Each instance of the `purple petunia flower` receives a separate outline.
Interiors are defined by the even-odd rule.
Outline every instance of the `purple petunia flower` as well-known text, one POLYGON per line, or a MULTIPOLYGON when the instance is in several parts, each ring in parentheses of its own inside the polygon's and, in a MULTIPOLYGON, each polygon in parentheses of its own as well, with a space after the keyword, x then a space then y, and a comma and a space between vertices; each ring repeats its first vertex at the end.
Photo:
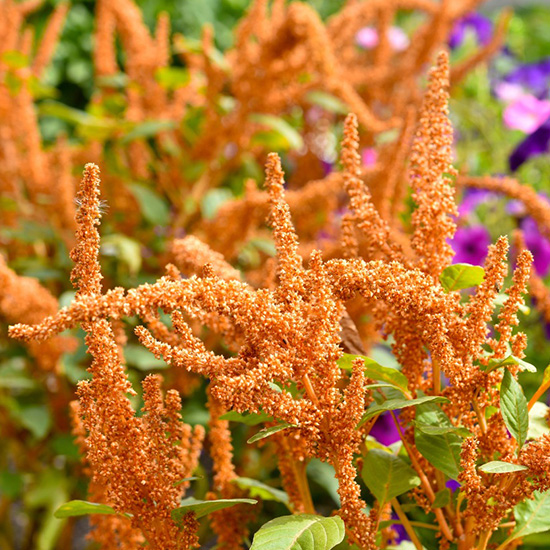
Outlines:
MULTIPOLYGON (((398 430, 393 420, 390 412, 385 412, 379 416, 369 434, 374 437, 380 444, 387 446, 394 443, 400 439, 398 430)), ((394 412, 397 416, 398 411, 394 412)))
POLYGON ((484 226, 466 226, 459 227, 450 243, 455 253, 453 263, 466 263, 476 265, 481 265, 486 257, 488 247, 491 242, 490 235, 484 226))
POLYGON ((455 49, 459 47, 465 39, 466 33, 469 30, 473 31, 477 38, 478 43, 484 45, 488 44, 492 36, 492 23, 490 19, 478 13, 472 12, 456 21, 452 30, 449 40, 449 46, 451 49, 455 49))
POLYGON ((544 277, 550 272, 550 243, 539 231, 535 221, 531 218, 525 218, 521 224, 521 228, 523 231, 526 247, 530 250, 533 255, 533 264, 536 272, 539 276, 544 277))
POLYGON ((550 143, 550 117, 544 121, 536 130, 525 138, 514 150, 509 158, 510 171, 516 171, 520 166, 530 158, 548 152, 550 143))
POLYGON ((449 479, 446 483, 446 487, 452 492, 453 492, 461 487, 461 485, 458 481, 451 479, 449 479))
POLYGON ((461 202, 458 207, 459 217, 463 218, 467 216, 476 209, 479 204, 496 199, 498 195, 491 191, 481 189, 469 188, 464 192, 461 202))
POLYGON ((528 90, 539 98, 547 97, 550 80, 550 57, 549 57, 534 63, 524 64, 519 66, 504 77, 503 81, 510 84, 516 84, 528 90))

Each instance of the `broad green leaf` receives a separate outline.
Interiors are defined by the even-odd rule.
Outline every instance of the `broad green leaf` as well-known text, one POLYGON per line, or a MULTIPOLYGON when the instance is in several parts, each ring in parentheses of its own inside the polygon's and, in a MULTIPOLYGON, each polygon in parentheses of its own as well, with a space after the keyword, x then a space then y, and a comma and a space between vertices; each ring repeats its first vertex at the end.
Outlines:
POLYGON ((133 126, 133 128, 119 141, 122 145, 126 144, 137 139, 146 139, 151 138, 162 132, 174 129, 176 125, 175 121, 165 120, 149 120, 147 121, 141 122, 133 126))
POLYGON ((512 355, 510 355, 503 359, 494 360, 490 360, 488 366, 482 369, 486 372, 490 372, 499 368, 504 367, 508 365, 518 365, 521 370, 536 373, 538 369, 533 365, 523 360, 512 355))
POLYGON ((448 399, 442 396, 423 396, 413 399, 390 399, 380 404, 374 404, 368 409, 359 422, 358 427, 362 425, 367 421, 385 411, 395 410, 427 403, 435 403, 448 402, 448 399))
POLYGON ((511 374, 509 370, 505 369, 500 391, 501 413, 506 426, 512 435, 517 441, 520 448, 526 440, 529 427, 529 418, 526 398, 520 385, 511 374))
POLYGON ((482 267, 464 263, 462 264, 453 264, 444 269, 440 276, 440 282, 445 291, 448 292, 467 288, 479 285, 483 280, 484 274, 484 270, 482 267))
POLYGON ((326 517, 304 514, 285 516, 276 518, 263 525, 254 536, 250 550, 329 550, 344 540, 345 530, 344 521, 338 516, 326 517))
POLYGON ((29 430, 37 439, 42 439, 46 436, 50 429, 52 424, 52 418, 49 408, 45 405, 36 404, 38 405, 30 405, 20 406, 11 413, 18 419, 22 426, 29 430))
POLYGON ((0 494, 5 497, 9 499, 13 499, 21 495, 24 486, 23 477, 21 473, 14 471, 4 470, 0 472, 0 494))
POLYGON ((441 490, 436 493, 434 501, 431 506, 433 509, 437 508, 441 508, 446 506, 450 503, 451 495, 450 489, 446 488, 441 490))
POLYGON ((296 427, 295 425, 284 422, 283 423, 267 428, 262 429, 248 440, 247 443, 253 443, 259 440, 263 439, 272 435, 287 428, 296 427))
POLYGON ((139 242, 122 234, 115 233, 102 238, 101 249, 101 253, 107 256, 113 256, 117 258, 128 267, 130 274, 135 275, 139 272, 142 263, 141 246, 139 242))
POLYGON ((190 512, 194 512, 197 519, 205 516, 213 512, 240 504, 257 504, 257 501, 252 499, 221 499, 204 501, 190 497, 181 501, 181 506, 171 511, 171 517, 177 524, 181 524, 183 517, 190 512))
POLYGON ((515 506, 514 511, 514 515, 516 522, 516 527, 512 533, 505 542, 509 542, 520 537, 522 538, 530 534, 544 532, 550 530, 550 490, 543 493, 536 491, 533 500, 527 500, 515 506))
MULTIPOLYGON (((415 427, 415 443, 418 450, 433 466, 441 471, 450 478, 456 480, 460 471, 460 457, 462 438, 453 431, 443 433, 435 435, 428 434, 415 427)), ((444 412, 438 406, 428 403, 417 406, 416 415, 416 421, 422 425, 451 428, 453 425, 444 412)))
POLYGON ((327 491, 339 508, 341 504, 339 493, 338 495, 338 482, 335 476, 335 471, 332 465, 315 458, 308 463, 306 470, 308 477, 327 491))
POLYGON ((365 376, 372 379, 385 382, 398 389, 407 396, 408 394, 408 379, 399 370, 389 367, 383 366, 372 359, 364 356, 348 354, 343 354, 341 358, 338 361, 338 366, 345 370, 351 371, 353 360, 359 357, 363 359, 365 363, 365 376))
POLYGON ((420 485, 420 479, 412 468, 402 459, 392 454, 382 450, 372 449, 365 455, 362 473, 362 477, 366 485, 376 498, 380 504, 385 503, 394 498, 420 485))
POLYGON ((346 104, 336 97, 326 92, 318 90, 314 90, 306 94, 306 100, 313 104, 321 107, 327 111, 333 113, 347 115, 350 110, 346 104))
POLYGON ((254 498, 259 498, 263 500, 269 500, 279 502, 289 507, 289 498, 287 493, 282 490, 274 488, 259 481, 250 478, 242 477, 238 477, 232 482, 242 489, 248 490, 251 497, 254 498))
POLYGON ((549 408, 545 403, 539 401, 534 403, 534 404, 529 412, 529 424, 528 439, 536 439, 546 434, 550 433, 550 428, 546 419, 548 418, 549 408))
POLYGON ((507 473, 520 471, 529 469, 526 466, 515 464, 510 463, 502 461, 493 461, 480 465, 478 469, 486 473, 507 473))
POLYGON ((220 189, 212 189, 205 194, 201 201, 201 213, 203 217, 208 220, 213 219, 221 206, 233 198, 233 195, 229 189, 222 188, 220 189))
POLYGON ((93 514, 113 515, 118 513, 111 507, 107 505, 79 500, 73 500, 62 505, 55 511, 54 516, 59 519, 63 518, 93 514))
POLYGON ((420 431, 429 435, 439 435, 449 433, 454 433, 462 437, 469 437, 473 434, 469 430, 463 427, 457 427, 453 425, 449 426, 438 426, 416 422, 414 424, 420 431))
POLYGON ((239 413, 235 411, 230 411, 220 416, 220 420, 225 420, 232 421, 244 424, 248 426, 253 426, 264 423, 269 421, 273 421, 273 418, 269 415, 263 412, 259 413, 239 413))
POLYGON ((165 200, 152 190, 144 186, 137 184, 129 184, 128 186, 131 190, 139 205, 144 218, 150 223, 154 225, 166 226, 169 222, 170 216, 170 210, 165 200))
POLYGON ((168 365, 162 360, 157 358, 147 349, 136 344, 130 344, 124 347, 124 355, 128 365, 132 366, 141 371, 148 371, 168 368, 168 365))
POLYGON ((181 67, 160 67, 155 73, 155 80, 164 88, 170 90, 174 90, 185 86, 189 83, 190 77, 188 69, 181 67))
POLYGON ((6 50, 1 54, 0 58, 3 63, 12 69, 19 69, 28 66, 29 62, 28 56, 21 52, 16 50, 6 50))
POLYGON ((290 149, 298 150, 303 147, 303 141, 301 136, 298 131, 294 128, 284 119, 273 115, 256 113, 250 115, 250 120, 265 126, 274 131, 284 138, 290 149))

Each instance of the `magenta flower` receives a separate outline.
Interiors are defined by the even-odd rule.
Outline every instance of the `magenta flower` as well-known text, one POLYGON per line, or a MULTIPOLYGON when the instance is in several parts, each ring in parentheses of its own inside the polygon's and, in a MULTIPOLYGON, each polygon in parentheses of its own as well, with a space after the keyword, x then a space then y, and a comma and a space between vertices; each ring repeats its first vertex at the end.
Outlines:
POLYGON ((364 148, 361 152, 361 159, 363 166, 368 167, 376 164, 378 156, 377 151, 373 148, 364 148))
POLYGON ((533 264, 536 272, 539 276, 544 277, 550 272, 550 243, 539 231, 535 221, 531 218, 526 218, 521 222, 521 227, 523 231, 526 247, 530 250, 533 255, 533 264))
MULTIPOLYGON (((360 47, 364 49, 372 49, 378 45, 379 41, 378 31, 373 27, 363 27, 357 32, 355 40, 360 47)), ((406 33, 399 27, 394 26, 387 30, 387 36, 390 44, 395 51, 403 51, 409 46, 410 41, 406 33)))
POLYGON ((497 194, 491 191, 481 189, 469 188, 464 192, 461 202, 458 207, 459 217, 462 218, 467 217, 470 213, 474 211, 479 204, 495 200, 498 196, 497 194))
POLYGON ((526 133, 531 133, 537 129, 550 115, 550 101, 546 100, 538 100, 535 96, 528 94, 522 94, 506 107, 504 114, 504 122, 509 128, 521 130, 526 133))
POLYGON ((466 263, 476 265, 481 265, 486 257, 488 247, 491 242, 490 235, 484 226, 464 226, 458 228, 453 238, 450 243, 455 253, 453 263, 466 263))

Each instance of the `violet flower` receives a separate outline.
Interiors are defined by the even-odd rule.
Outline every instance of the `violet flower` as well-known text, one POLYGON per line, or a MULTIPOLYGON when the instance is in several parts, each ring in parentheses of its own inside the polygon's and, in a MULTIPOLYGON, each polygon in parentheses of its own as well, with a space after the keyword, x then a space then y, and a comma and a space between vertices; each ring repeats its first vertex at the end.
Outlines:
POLYGON ((463 195, 461 202, 458 207, 459 217, 462 218, 467 217, 470 213, 474 211, 479 204, 496 199, 498 195, 491 191, 481 189, 467 188, 463 195))
POLYGON ((503 80, 506 83, 519 85, 528 90, 539 98, 547 97, 550 80, 550 56, 535 63, 521 65, 506 75, 503 80))
POLYGON ((536 272, 539 276, 544 277, 550 272, 550 243, 539 231, 535 221, 531 218, 525 218, 520 225, 523 232, 526 247, 530 250, 533 255, 533 264, 536 272))
MULTIPOLYGON (((398 430, 392 417, 390 412, 384 412, 379 416, 369 434, 374 437, 377 441, 383 445, 388 446, 398 441, 400 438, 398 430)), ((398 415, 398 410, 393 413, 398 415)))
POLYGON ((449 40, 449 46, 452 50, 458 48, 464 41, 467 31, 473 31, 479 44, 485 45, 490 42, 492 35, 492 23, 490 19, 476 12, 472 12, 457 20, 454 25, 449 40))
POLYGON ((484 226, 464 226, 458 228, 453 238, 450 243, 455 253, 453 263, 466 263, 474 265, 481 265, 486 257, 488 247, 491 242, 490 235, 484 226))
POLYGON ((509 166, 511 171, 515 171, 530 158, 536 156, 546 153, 549 149, 550 139, 550 116, 532 133, 525 138, 513 151, 509 158, 509 166))

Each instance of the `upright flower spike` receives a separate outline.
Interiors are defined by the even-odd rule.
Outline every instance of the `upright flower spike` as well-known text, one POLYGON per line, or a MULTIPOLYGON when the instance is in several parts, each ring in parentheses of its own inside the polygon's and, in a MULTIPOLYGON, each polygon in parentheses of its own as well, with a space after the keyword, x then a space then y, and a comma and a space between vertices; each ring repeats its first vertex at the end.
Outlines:
POLYGON ((453 131, 448 115, 449 62, 447 52, 441 52, 438 57, 436 66, 430 71, 429 86, 424 98, 419 124, 411 157, 410 183, 414 192, 413 197, 417 207, 412 216, 412 224, 415 229, 410 243, 417 255, 417 262, 420 269, 437 279, 444 268, 451 263, 453 252, 447 241, 454 236, 456 225, 452 217, 458 214, 454 198, 451 176, 457 173, 451 165, 452 153, 453 131))
POLYGON ((99 168, 94 164, 89 163, 85 166, 80 188, 76 198, 78 206, 76 217, 77 225, 76 237, 77 243, 69 257, 76 263, 71 273, 71 281, 78 290, 77 295, 100 295, 102 274, 99 259, 100 236, 97 228, 100 224, 101 213, 100 206, 100 189, 99 168))
POLYGON ((270 197, 270 222, 273 229, 273 235, 277 252, 278 267, 277 272, 280 283, 280 291, 295 300, 299 296, 303 295, 303 274, 304 270, 301 258, 298 251, 298 239, 291 219, 289 206, 284 199, 284 177, 279 156, 275 153, 269 153, 266 165, 266 184, 270 197))

